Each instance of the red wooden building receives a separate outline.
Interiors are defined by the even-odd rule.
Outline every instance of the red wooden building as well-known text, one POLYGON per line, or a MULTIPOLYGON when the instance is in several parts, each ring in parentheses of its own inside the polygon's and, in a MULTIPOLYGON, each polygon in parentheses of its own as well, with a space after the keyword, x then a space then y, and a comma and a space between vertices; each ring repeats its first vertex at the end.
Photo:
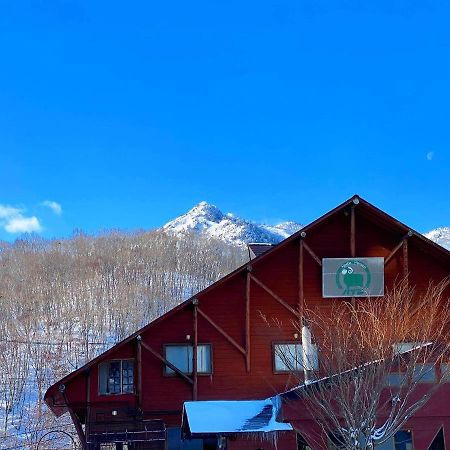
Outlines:
MULTIPOLYGON (((277 355, 277 349, 289 344, 295 349, 301 347, 301 338, 293 322, 302 317, 304 307, 330 308, 330 302, 337 301, 324 296, 322 267, 324 258, 382 258, 382 288, 390 286, 406 273, 419 292, 427 286, 430 280, 439 281, 450 274, 450 253, 356 195, 279 244, 268 248, 244 265, 140 330, 49 388, 44 399, 56 416, 69 412, 85 449, 98 449, 107 443, 116 443, 116 448, 151 449, 155 448, 182 449, 270 449, 273 443, 246 435, 229 433, 223 438, 211 436, 180 445, 180 429, 184 402, 202 400, 257 400, 266 399, 293 387, 294 379, 277 355)), ((437 434, 436 450, 443 448, 440 442, 445 439, 446 448, 450 450, 450 384, 442 387, 442 393, 420 412, 418 421, 409 424, 411 446, 382 448, 427 450, 437 434)), ((308 449, 307 445, 293 431, 281 433, 277 449, 308 449)), ((300 431, 304 425, 293 418, 293 426, 300 431)), ((359 280, 357 275, 351 279, 354 284, 359 280)))

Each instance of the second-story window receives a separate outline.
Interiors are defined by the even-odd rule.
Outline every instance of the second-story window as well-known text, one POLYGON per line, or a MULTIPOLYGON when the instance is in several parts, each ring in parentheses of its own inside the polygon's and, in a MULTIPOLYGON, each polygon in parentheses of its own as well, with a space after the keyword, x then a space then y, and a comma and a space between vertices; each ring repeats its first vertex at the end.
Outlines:
POLYGON ((285 372, 298 371, 303 370, 302 357, 302 345, 298 343, 278 343, 274 345, 274 368, 276 372, 285 372))
MULTIPOLYGON (((189 374, 193 373, 193 346, 189 344, 174 345, 170 344, 164 346, 165 357, 168 361, 184 373, 189 374)), ((209 374, 212 372, 211 353, 211 344, 199 344, 197 347, 197 373, 202 374, 209 374)), ((172 375, 176 372, 166 365, 164 371, 166 375, 172 375)))
POLYGON ((134 393, 134 360, 113 360, 104 362, 99 365, 99 393, 103 395, 108 394, 115 394, 134 393))
MULTIPOLYGON (((304 361, 303 349, 301 343, 295 342, 288 342, 284 343, 278 343, 274 344, 274 372, 284 372, 301 371, 305 368, 310 368, 313 370, 318 370, 318 361, 317 350, 310 356, 310 360, 304 361)), ((314 347, 316 349, 315 344, 314 347)))

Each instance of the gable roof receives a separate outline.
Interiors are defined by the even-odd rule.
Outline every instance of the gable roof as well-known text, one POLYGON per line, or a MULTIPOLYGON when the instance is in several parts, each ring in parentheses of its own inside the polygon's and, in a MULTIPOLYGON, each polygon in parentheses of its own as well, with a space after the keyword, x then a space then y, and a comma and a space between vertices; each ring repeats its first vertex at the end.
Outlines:
POLYGON ((432 241, 371 204, 356 194, 336 207, 301 229, 278 244, 274 245, 264 253, 245 263, 230 273, 209 286, 143 327, 78 369, 72 372, 48 388, 44 396, 44 400, 53 412, 58 416, 66 412, 66 407, 52 405, 51 397, 60 395, 58 386, 68 382, 80 374, 85 373, 88 369, 106 358, 120 347, 136 339, 136 337, 190 305, 193 299, 202 297, 227 281, 246 271, 248 266, 257 264, 282 248, 299 239, 305 238, 310 231, 338 213, 353 205, 358 205, 358 209, 362 209, 369 218, 390 230, 399 232, 405 235, 409 234, 410 238, 415 239, 419 245, 438 258, 450 265, 450 251, 432 241))

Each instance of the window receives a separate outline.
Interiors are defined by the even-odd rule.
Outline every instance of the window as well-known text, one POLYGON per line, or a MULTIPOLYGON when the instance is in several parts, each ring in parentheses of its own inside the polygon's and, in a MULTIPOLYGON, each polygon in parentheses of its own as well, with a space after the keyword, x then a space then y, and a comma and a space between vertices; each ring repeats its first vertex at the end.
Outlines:
POLYGON ((406 373, 395 372, 390 372, 386 377, 385 381, 385 385, 390 386, 398 386, 396 387, 405 386, 407 383, 406 373))
POLYGON ((441 364, 441 368, 440 366, 441 372, 441 377, 443 377, 443 381, 446 382, 450 382, 450 364, 446 363, 448 364, 441 364))
POLYGON ((314 370, 318 370, 318 360, 316 346, 313 346, 315 350, 308 360, 304 360, 303 349, 300 343, 294 342, 296 343, 279 343, 274 345, 274 368, 276 372, 281 372, 300 371, 304 369, 304 367, 310 367, 314 370))
POLYGON ((134 393, 134 360, 114 360, 101 363, 99 366, 99 394, 115 394, 134 393))
MULTIPOLYGON (((184 373, 191 374, 193 370, 192 364, 193 362, 193 345, 166 345, 164 348, 165 354, 165 358, 172 364, 184 373)), ((202 374, 208 374, 212 373, 211 354, 211 344, 199 344, 197 347, 197 373, 202 374)), ((176 372, 166 365, 164 371, 166 375, 172 375, 176 372)))
POLYGON ((413 369, 413 378, 414 382, 423 383, 436 381, 435 368, 433 364, 417 364, 413 369))
POLYGON ((396 433, 394 437, 389 439, 381 444, 376 444, 375 447, 376 450, 413 450, 412 435, 411 431, 407 430, 401 430, 396 433))
POLYGON ((428 449, 429 450, 445 450, 445 443, 443 429, 441 428, 437 435, 435 437, 432 443, 428 449))
POLYGON ((331 450, 345 450, 345 440, 339 432, 334 432, 336 433, 329 433, 328 438, 328 449, 331 450))
POLYGON ((411 431, 402 430, 397 432, 394 437, 395 449, 396 450, 411 450, 413 449, 412 440, 412 436, 411 431))
POLYGON ((301 434, 297 433, 297 450, 312 450, 311 448, 301 434))

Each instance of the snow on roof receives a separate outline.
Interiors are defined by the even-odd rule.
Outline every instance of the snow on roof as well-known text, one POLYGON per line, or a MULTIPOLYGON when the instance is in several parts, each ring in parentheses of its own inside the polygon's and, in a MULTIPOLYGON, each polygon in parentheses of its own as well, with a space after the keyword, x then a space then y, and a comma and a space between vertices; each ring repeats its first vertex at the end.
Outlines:
POLYGON ((276 418, 280 403, 279 397, 278 396, 262 400, 226 401, 197 401, 185 402, 183 408, 183 422, 182 427, 188 430, 191 435, 198 434, 256 433, 264 433, 282 431, 292 431, 291 425, 286 423, 277 422, 276 418))

